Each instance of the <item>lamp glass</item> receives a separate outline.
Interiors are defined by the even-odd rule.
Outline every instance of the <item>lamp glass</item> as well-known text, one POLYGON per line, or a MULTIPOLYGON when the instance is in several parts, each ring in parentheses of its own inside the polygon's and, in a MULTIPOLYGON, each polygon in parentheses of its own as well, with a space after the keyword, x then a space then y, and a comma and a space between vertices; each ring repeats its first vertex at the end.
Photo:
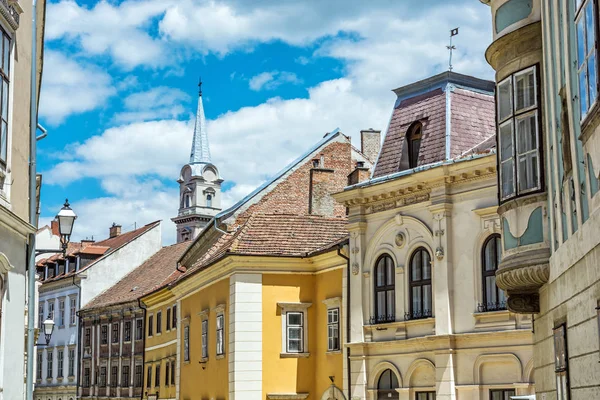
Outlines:
POLYGON ((52 319, 47 319, 43 322, 43 326, 44 334, 49 336, 52 335, 54 329, 55 323, 52 319))
POLYGON ((59 227, 59 231, 62 236, 70 237, 73 227, 74 222, 77 216, 71 208, 67 200, 64 205, 59 212, 56 217, 58 219, 59 227))

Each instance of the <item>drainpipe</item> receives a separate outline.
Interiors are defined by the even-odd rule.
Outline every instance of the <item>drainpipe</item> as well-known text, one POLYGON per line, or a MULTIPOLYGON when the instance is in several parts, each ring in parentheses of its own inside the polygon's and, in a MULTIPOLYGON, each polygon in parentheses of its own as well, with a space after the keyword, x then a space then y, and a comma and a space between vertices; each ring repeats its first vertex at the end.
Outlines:
MULTIPOLYGON (((30 91, 30 148, 29 171, 30 186, 29 189, 29 221, 31 225, 37 226, 36 187, 36 130, 38 125, 37 120, 37 23, 36 19, 37 15, 37 0, 32 0, 32 31, 30 91)), ((33 400, 34 349, 35 317, 35 233, 31 233, 29 238, 28 285, 28 301, 27 356, 26 400, 33 400)))
MULTIPOLYGON (((147 308, 145 304, 141 300, 141 296, 138 300, 138 305, 143 311, 142 336, 143 346, 142 344, 143 349, 142 354, 142 384, 141 391, 140 400, 143 400, 144 396, 144 391, 146 388, 144 385, 145 381, 143 378, 146 370, 145 359, 145 355, 146 333, 146 324, 145 326, 146 318, 147 308)), ((135 347, 134 349, 134 359, 135 357, 135 347)), ((179 306, 178 309, 179 312, 179 306)), ((179 318, 178 321, 179 323, 179 318)))
POLYGON ((445 160, 447 161, 451 159, 451 94, 455 88, 454 84, 448 83, 445 88, 446 104, 446 116, 445 121, 446 125, 445 134, 445 145, 446 149, 445 156, 445 160))
MULTIPOLYGON (((350 276, 351 272, 350 265, 350 258, 345 256, 341 252, 343 245, 339 245, 337 251, 338 256, 346 259, 347 269, 347 285, 346 308, 346 342, 349 342, 351 329, 350 320, 350 307, 351 303, 350 298, 350 276)), ((350 352, 350 348, 347 348, 347 369, 348 391, 348 395, 347 399, 351 399, 351 367, 350 352)))

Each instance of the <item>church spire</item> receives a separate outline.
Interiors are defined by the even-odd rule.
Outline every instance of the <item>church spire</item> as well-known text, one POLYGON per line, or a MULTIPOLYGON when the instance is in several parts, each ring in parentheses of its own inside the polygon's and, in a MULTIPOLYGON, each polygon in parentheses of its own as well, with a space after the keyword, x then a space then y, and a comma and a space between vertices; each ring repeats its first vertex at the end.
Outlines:
POLYGON ((202 87, 201 89, 202 82, 200 78, 198 86, 199 86, 199 94, 196 118, 193 139, 190 160, 190 164, 199 163, 211 163, 211 159, 204 111, 202 97, 202 87))

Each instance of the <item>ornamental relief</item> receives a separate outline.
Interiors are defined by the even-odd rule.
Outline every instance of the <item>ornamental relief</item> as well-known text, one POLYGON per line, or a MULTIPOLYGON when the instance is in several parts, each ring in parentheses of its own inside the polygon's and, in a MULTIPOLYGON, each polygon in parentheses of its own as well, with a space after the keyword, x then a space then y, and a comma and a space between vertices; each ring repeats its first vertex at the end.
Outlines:
POLYGON ((423 202, 428 201, 430 197, 429 193, 420 193, 422 194, 417 194, 400 198, 395 200, 393 199, 382 201, 369 205, 365 208, 365 212, 368 214, 385 211, 392 209, 409 205, 423 202))

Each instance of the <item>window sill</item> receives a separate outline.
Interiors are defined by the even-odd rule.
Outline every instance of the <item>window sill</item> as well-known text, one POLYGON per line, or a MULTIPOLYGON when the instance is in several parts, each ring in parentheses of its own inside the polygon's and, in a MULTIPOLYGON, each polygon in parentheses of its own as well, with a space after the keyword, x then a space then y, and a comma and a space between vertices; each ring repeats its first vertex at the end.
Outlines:
POLYGON ((306 352, 304 353, 280 353, 280 358, 308 358, 310 355, 310 353, 306 352))
POLYGON ((162 335, 162 333, 160 332, 158 333, 156 333, 155 336, 158 337, 162 335))
POLYGON ((272 400, 300 400, 307 399, 309 395, 309 393, 271 393, 267 395, 267 399, 272 400))
POLYGON ((65 379, 62 377, 58 377, 57 380, 57 382, 61 382, 65 379))
POLYGON ((592 135, 598 125, 600 118, 600 106, 597 100, 584 119, 580 122, 581 126, 581 133, 578 139, 582 141, 584 145, 592 135))
POLYGON ((334 350, 328 351, 327 350, 326 355, 337 355, 342 354, 342 350, 340 348, 339 350, 334 350))
POLYGON ((217 361, 218 360, 223 359, 225 358, 225 354, 220 354, 216 356, 217 361))

